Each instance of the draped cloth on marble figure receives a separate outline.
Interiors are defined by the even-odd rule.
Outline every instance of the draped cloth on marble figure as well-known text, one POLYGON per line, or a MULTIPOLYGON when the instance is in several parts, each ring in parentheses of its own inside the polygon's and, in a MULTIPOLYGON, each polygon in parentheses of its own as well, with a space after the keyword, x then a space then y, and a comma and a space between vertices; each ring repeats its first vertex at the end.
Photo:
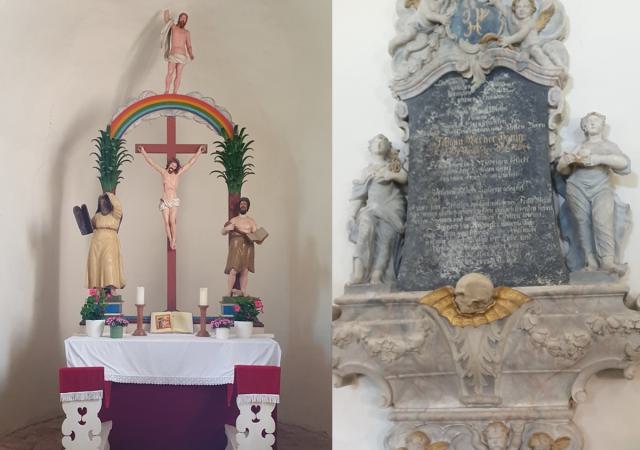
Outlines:
POLYGON ((384 273, 391 268, 388 263, 391 259, 389 257, 396 246, 398 238, 404 231, 404 226, 406 211, 404 197, 400 188, 393 181, 386 181, 376 176, 375 172, 362 179, 353 183, 351 200, 360 200, 367 203, 359 211, 354 224, 349 231, 349 240, 356 244, 354 256, 362 261, 365 267, 371 271, 379 270, 384 273))

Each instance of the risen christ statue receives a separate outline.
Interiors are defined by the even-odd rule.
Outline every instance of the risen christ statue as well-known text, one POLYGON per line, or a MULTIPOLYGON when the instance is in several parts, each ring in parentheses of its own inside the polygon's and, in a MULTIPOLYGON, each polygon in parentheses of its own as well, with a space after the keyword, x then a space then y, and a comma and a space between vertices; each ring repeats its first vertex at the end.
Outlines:
POLYGON ((173 82, 173 93, 176 94, 180 86, 183 68, 189 61, 194 59, 191 45, 190 32, 185 28, 188 20, 188 15, 183 12, 178 17, 178 22, 174 23, 169 10, 165 10, 164 15, 165 27, 163 28, 161 44, 164 52, 164 57, 168 64, 165 85, 165 94, 169 93, 172 80, 173 82))
POLYGON ((176 223, 177 209, 180 205, 180 200, 177 196, 177 190, 180 176, 193 166, 201 152, 205 152, 205 147, 202 145, 189 161, 182 168, 179 160, 176 158, 169 159, 165 168, 158 166, 148 155, 143 146, 139 148, 146 162, 154 169, 161 174, 163 185, 163 195, 159 203, 159 208, 162 214, 166 234, 170 244, 170 248, 175 250, 176 246, 176 223))

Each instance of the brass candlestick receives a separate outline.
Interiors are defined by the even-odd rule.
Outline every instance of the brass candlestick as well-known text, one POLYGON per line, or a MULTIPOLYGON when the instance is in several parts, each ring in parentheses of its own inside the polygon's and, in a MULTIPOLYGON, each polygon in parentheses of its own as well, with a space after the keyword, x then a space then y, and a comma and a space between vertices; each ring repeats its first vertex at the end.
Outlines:
POLYGON ((134 333, 133 332, 133 336, 145 336, 147 335, 143 328, 143 314, 144 304, 136 304, 137 312, 137 327, 134 333))
POLYGON ((196 335, 198 337, 210 337, 210 333, 206 330, 206 311, 208 307, 208 305, 201 305, 199 306, 200 310, 200 329, 196 335))

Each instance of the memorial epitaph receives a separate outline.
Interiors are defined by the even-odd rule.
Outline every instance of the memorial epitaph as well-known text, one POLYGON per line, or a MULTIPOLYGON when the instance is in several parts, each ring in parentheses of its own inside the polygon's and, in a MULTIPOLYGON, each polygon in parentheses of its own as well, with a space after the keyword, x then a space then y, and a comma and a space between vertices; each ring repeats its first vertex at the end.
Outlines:
MULTIPOLYGON (((605 117, 591 112, 580 121, 586 139, 575 149, 563 148, 558 135, 566 111, 563 91, 567 82, 568 55, 562 41, 569 27, 561 1, 531 0, 397 0, 397 33, 388 47, 393 59, 392 92, 397 101, 395 115, 406 147, 399 157, 409 177, 406 220, 397 283, 372 280, 358 292, 349 287, 335 302, 332 351, 335 386, 350 385, 362 374, 377 385, 393 426, 378 446, 387 450, 407 448, 493 449, 558 448, 581 450, 585 442, 573 418, 576 404, 587 400, 586 384, 592 375, 612 368, 630 378, 640 359, 640 300, 619 277, 627 270, 619 252, 630 210, 615 197, 610 185, 611 173, 623 175, 630 171, 629 158, 604 136, 605 117), (572 244, 567 213, 580 225, 582 252, 589 251, 587 235, 595 241, 596 251, 580 276, 590 284, 571 285, 562 253, 572 244), (572 187, 553 196, 551 172, 555 171, 572 187), (561 243, 555 202, 560 205, 565 241, 561 243), (611 277, 596 277, 594 266, 611 277)), ((366 198, 373 225, 388 217, 389 205, 366 198)), ((385 255, 389 248, 370 244, 371 252, 385 255)), ((389 175, 382 171, 378 183, 389 181, 389 175)), ((577 271, 585 264, 572 264, 577 271)))
POLYGON ((480 88, 472 93, 472 82, 455 73, 446 75, 419 96, 407 100, 411 132, 410 141, 410 169, 406 238, 399 278, 399 288, 406 290, 424 290, 445 284, 452 284, 465 273, 478 272, 487 274, 497 283, 511 286, 557 284, 567 281, 567 274, 561 250, 554 209, 550 173, 548 120, 548 88, 528 80, 508 69, 500 68, 492 72, 480 88))

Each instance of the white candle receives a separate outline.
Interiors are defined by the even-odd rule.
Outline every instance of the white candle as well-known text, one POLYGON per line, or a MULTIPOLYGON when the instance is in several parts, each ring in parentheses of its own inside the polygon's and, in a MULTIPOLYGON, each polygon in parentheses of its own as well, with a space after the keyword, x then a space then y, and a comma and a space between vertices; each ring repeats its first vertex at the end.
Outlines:
POLYGON ((200 288, 200 292, 199 305, 202 306, 208 306, 208 288, 200 288))
POLYGON ((137 287, 137 293, 136 304, 139 305, 144 305, 144 287, 137 287))

